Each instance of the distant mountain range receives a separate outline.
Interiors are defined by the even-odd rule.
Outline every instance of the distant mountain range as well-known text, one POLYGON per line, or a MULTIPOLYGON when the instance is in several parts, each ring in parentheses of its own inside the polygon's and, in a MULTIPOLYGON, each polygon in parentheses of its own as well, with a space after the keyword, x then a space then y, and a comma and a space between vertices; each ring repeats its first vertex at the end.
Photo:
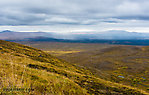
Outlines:
POLYGON ((35 38, 40 36, 45 37, 52 37, 52 34, 44 32, 18 32, 7 30, 0 32, 0 39, 3 40, 23 40, 31 38, 35 38))
POLYGON ((7 30, 5 30, 0 32, 0 39, 8 40, 12 39, 10 40, 16 39, 14 40, 20 39, 18 40, 22 39, 20 40, 31 38, 46 37, 50 38, 63 39, 80 40, 88 39, 92 40, 91 39, 113 40, 120 40, 137 39, 149 39, 149 33, 145 33, 129 32, 121 30, 113 30, 101 32, 94 32, 90 33, 86 32, 72 32, 63 34, 51 32, 18 32, 7 30))
POLYGON ((85 34, 81 33, 74 33, 71 35, 73 39, 96 39, 111 40, 127 40, 130 39, 128 40, 132 39, 134 40, 135 39, 149 39, 149 33, 143 33, 133 32, 129 32, 121 30, 111 30, 109 31, 100 32, 92 33, 83 33, 85 34))
POLYGON ((71 32, 67 34, 63 34, 51 32, 18 32, 7 30, 0 32, 0 38, 1 40, 14 41, 41 41, 58 42, 71 42, 92 43, 100 43, 113 44, 117 44, 134 45, 149 45, 149 33, 143 33, 131 32, 116 30, 112 30, 110 31, 90 33, 84 32, 71 32))

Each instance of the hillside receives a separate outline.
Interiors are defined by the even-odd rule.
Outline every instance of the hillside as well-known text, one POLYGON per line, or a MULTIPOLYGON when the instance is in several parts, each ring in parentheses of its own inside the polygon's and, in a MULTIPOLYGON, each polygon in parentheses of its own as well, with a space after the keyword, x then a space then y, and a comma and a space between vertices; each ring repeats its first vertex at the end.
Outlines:
POLYGON ((85 95, 92 94, 99 95, 101 94, 106 95, 104 94, 111 95, 148 95, 149 93, 139 89, 113 82, 107 81, 103 79, 96 77, 88 70, 86 68, 80 67, 76 65, 72 65, 48 54, 40 50, 30 47, 15 43, 0 40, 0 70, 1 68, 0 77, 0 83, 1 89, 0 90, 1 94, 31 94, 38 95, 42 94, 65 95, 85 95))
POLYGON ((41 42, 29 42, 31 43, 26 42, 22 44, 24 44, 41 49, 50 54, 57 56, 57 57, 62 59, 65 60, 70 63, 75 64, 82 66, 84 66, 91 69, 92 73, 96 74, 99 77, 103 79, 115 82, 120 83, 131 86, 139 88, 144 90, 149 91, 149 76, 148 78, 149 62, 149 47, 147 46, 139 46, 113 45, 103 44, 75 43, 69 43, 41 42))
POLYGON ((97 75, 111 81, 117 82, 118 83, 122 83, 128 85, 129 85, 140 88, 141 89, 148 90, 149 88, 149 76, 148 78, 149 70, 149 48, 148 46, 144 47, 132 46, 111 46, 113 47, 109 47, 102 49, 97 50, 92 49, 94 50, 83 51, 78 53, 74 53, 61 55, 57 55, 57 57, 61 58, 71 63, 77 64, 88 67, 92 68, 94 70, 96 69, 95 73, 97 73, 97 75), (102 77, 100 73, 105 73, 109 75, 102 74, 102 77))

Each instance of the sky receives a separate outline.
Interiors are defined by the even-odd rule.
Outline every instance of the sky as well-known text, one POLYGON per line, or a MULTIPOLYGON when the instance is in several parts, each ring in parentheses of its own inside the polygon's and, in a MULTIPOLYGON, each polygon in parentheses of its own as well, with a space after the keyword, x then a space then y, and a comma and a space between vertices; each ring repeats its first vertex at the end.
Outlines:
POLYGON ((149 32, 149 0, 0 0, 0 31, 5 30, 9 30, 21 32, 36 32, 40 31, 45 32, 59 32, 63 33, 74 32, 101 32, 111 30, 123 30, 131 32, 149 32))

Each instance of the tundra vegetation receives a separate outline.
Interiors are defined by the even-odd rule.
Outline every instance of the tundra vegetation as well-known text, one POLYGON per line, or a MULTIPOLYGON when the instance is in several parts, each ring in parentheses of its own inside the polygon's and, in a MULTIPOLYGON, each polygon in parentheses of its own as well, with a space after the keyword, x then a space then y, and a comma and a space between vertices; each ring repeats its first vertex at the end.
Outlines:
POLYGON ((96 76, 106 80, 130 86, 139 88, 144 90, 148 92, 149 90, 149 76, 148 78, 149 72, 149 47, 147 46, 137 46, 117 45, 100 44, 86 43, 67 43, 49 42, 24 42, 23 44, 29 45, 43 50, 46 52, 51 54, 72 64, 74 64, 88 68, 96 76), (78 52, 72 52, 74 51, 80 51, 78 52), (59 51, 64 51, 62 52, 57 52, 59 51))
MULTIPOLYGON (((84 67, 73 64, 68 63, 64 61, 38 49, 19 44, 0 40, 0 45, 0 93, 3 94, 31 94, 38 95, 42 94, 65 95, 89 95, 87 94, 104 95, 148 95, 149 93, 145 91, 138 88, 111 81, 106 80, 99 77, 98 77, 88 69, 84 67)), ((128 67, 123 67, 124 70, 128 67)), ((135 84, 135 82, 137 80, 133 80, 135 84)))

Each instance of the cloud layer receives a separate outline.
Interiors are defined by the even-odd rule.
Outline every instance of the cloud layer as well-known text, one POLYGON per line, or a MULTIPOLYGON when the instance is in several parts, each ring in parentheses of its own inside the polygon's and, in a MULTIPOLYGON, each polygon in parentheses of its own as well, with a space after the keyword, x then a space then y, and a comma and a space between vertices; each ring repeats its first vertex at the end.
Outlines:
POLYGON ((147 0, 1 0, 0 3, 1 8, 0 9, 0 25, 8 25, 19 26, 23 25, 27 26, 48 25, 68 25, 77 26, 79 25, 93 27, 144 27, 148 27, 149 25, 149 1, 147 0))

